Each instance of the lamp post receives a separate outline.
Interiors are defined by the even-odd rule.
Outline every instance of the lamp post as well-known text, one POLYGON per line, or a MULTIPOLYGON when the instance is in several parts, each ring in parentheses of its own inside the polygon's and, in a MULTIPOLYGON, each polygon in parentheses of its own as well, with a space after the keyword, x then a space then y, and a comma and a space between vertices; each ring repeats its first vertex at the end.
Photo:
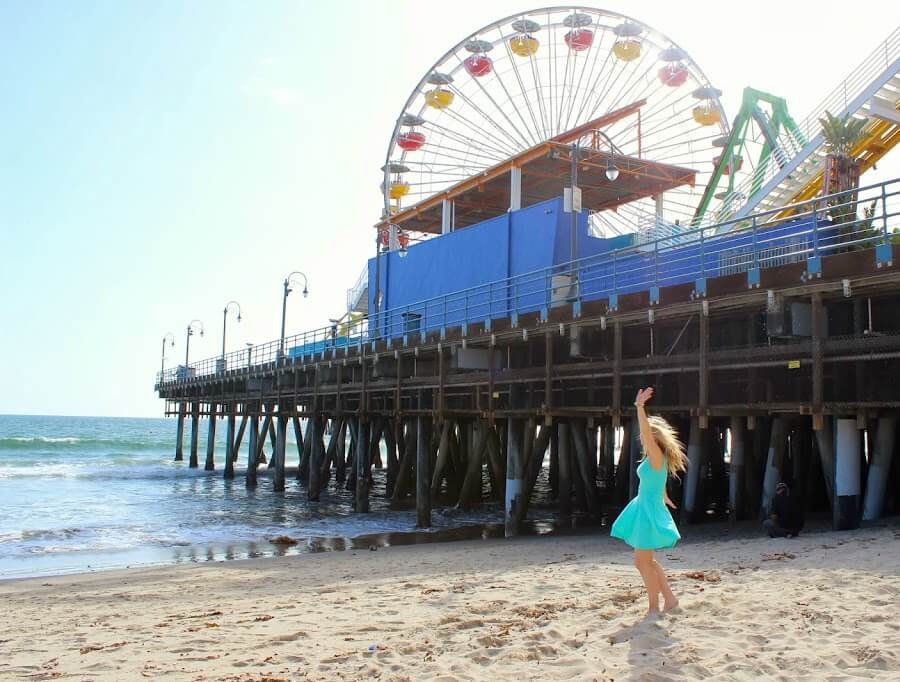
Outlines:
POLYGON ((284 357, 285 328, 286 320, 286 309, 287 297, 292 290, 290 285, 295 284, 294 275, 302 276, 304 287, 302 292, 304 297, 308 297, 308 281, 306 275, 299 271, 293 271, 285 279, 283 284, 284 288, 282 313, 281 332, 279 351, 279 360, 284 357))
POLYGON ((194 332, 194 326, 195 324, 199 325, 199 333, 201 337, 204 335, 204 327, 202 321, 195 319, 187 325, 186 340, 185 371, 186 373, 189 366, 189 353, 190 339, 194 332))
POLYGON ((165 357, 165 353, 166 341, 169 340, 171 347, 174 347, 174 336, 171 332, 167 332, 164 336, 162 340, 162 353, 161 362, 160 383, 164 382, 163 381, 164 375, 165 357))
POLYGON ((233 306, 237 308, 237 322, 240 323, 242 318, 241 315, 241 309, 240 304, 233 300, 225 305, 223 312, 223 325, 222 348, 222 364, 224 370, 224 366, 226 347, 226 340, 227 318, 229 310, 233 306))

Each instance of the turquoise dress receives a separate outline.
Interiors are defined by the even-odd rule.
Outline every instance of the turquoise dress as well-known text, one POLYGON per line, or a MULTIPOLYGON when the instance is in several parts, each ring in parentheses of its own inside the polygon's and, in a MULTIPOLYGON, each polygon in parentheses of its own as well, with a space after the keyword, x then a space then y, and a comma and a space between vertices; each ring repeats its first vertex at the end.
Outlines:
POLYGON ((622 511, 612 526, 611 536, 621 539, 635 549, 648 550, 672 548, 681 537, 669 511, 664 502, 664 497, 667 475, 667 462, 664 458, 662 467, 658 470, 654 470, 650 463, 649 458, 645 458, 636 469, 639 479, 638 494, 622 511))

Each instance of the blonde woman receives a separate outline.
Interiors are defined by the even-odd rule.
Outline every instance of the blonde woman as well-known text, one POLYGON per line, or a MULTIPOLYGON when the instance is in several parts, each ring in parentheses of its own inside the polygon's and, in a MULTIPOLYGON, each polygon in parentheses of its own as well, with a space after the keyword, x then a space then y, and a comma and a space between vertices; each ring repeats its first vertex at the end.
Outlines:
POLYGON ((663 610, 668 611, 677 607, 678 601, 671 590, 664 570, 654 557, 654 550, 672 548, 681 537, 667 507, 676 508, 665 492, 668 475, 676 476, 686 469, 687 462, 683 444, 678 441, 674 428, 659 416, 647 417, 644 404, 653 396, 653 388, 649 387, 638 391, 635 403, 640 429, 640 438, 644 455, 637 469, 639 480, 638 494, 622 511, 612 526, 611 535, 624 541, 634 549, 634 561, 647 590, 649 603, 648 614, 659 613, 659 594, 663 593, 664 601, 663 610))

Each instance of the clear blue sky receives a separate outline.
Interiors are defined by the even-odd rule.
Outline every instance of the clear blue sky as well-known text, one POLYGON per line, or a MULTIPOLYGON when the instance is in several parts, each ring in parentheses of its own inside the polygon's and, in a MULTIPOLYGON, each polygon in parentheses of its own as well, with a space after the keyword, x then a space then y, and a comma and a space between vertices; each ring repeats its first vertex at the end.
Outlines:
MULTIPOLYGON (((231 298, 241 302, 245 322, 229 327, 230 350, 276 338, 280 320, 280 281, 295 268, 309 274, 310 298, 290 298, 288 333, 320 325, 343 312, 345 294, 373 249, 371 226, 380 209, 379 172, 394 119, 417 80, 447 48, 490 21, 533 6, 527 2, 301 2, 0 0, 0 246, 3 252, 0 357, 4 358, 0 413, 158 416, 163 408, 151 390, 164 332, 175 332, 178 345, 169 351, 170 364, 183 359, 185 324, 194 317, 204 320, 208 334, 192 341, 192 360, 218 353, 222 305, 231 298)), ((724 94, 727 113, 733 117, 745 84, 785 96, 799 119, 899 22, 900 12, 893 3, 819 3, 815 11, 805 3, 629 2, 611 0, 597 5, 633 16, 678 40, 724 94)), ((900 174, 894 161, 878 174, 900 174)))

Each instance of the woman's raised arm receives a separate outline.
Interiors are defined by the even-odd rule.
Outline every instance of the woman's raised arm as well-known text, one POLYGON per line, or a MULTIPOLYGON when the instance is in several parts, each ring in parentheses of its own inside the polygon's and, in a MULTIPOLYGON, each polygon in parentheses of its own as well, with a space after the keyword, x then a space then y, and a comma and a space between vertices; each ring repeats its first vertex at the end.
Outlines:
POLYGON ((640 430, 640 438, 642 446, 646 454, 650 461, 651 466, 654 470, 658 470, 663 466, 664 460, 664 456, 652 434, 651 428, 645 410, 645 404, 653 395, 653 387, 640 389, 635 399, 635 403, 640 430))

